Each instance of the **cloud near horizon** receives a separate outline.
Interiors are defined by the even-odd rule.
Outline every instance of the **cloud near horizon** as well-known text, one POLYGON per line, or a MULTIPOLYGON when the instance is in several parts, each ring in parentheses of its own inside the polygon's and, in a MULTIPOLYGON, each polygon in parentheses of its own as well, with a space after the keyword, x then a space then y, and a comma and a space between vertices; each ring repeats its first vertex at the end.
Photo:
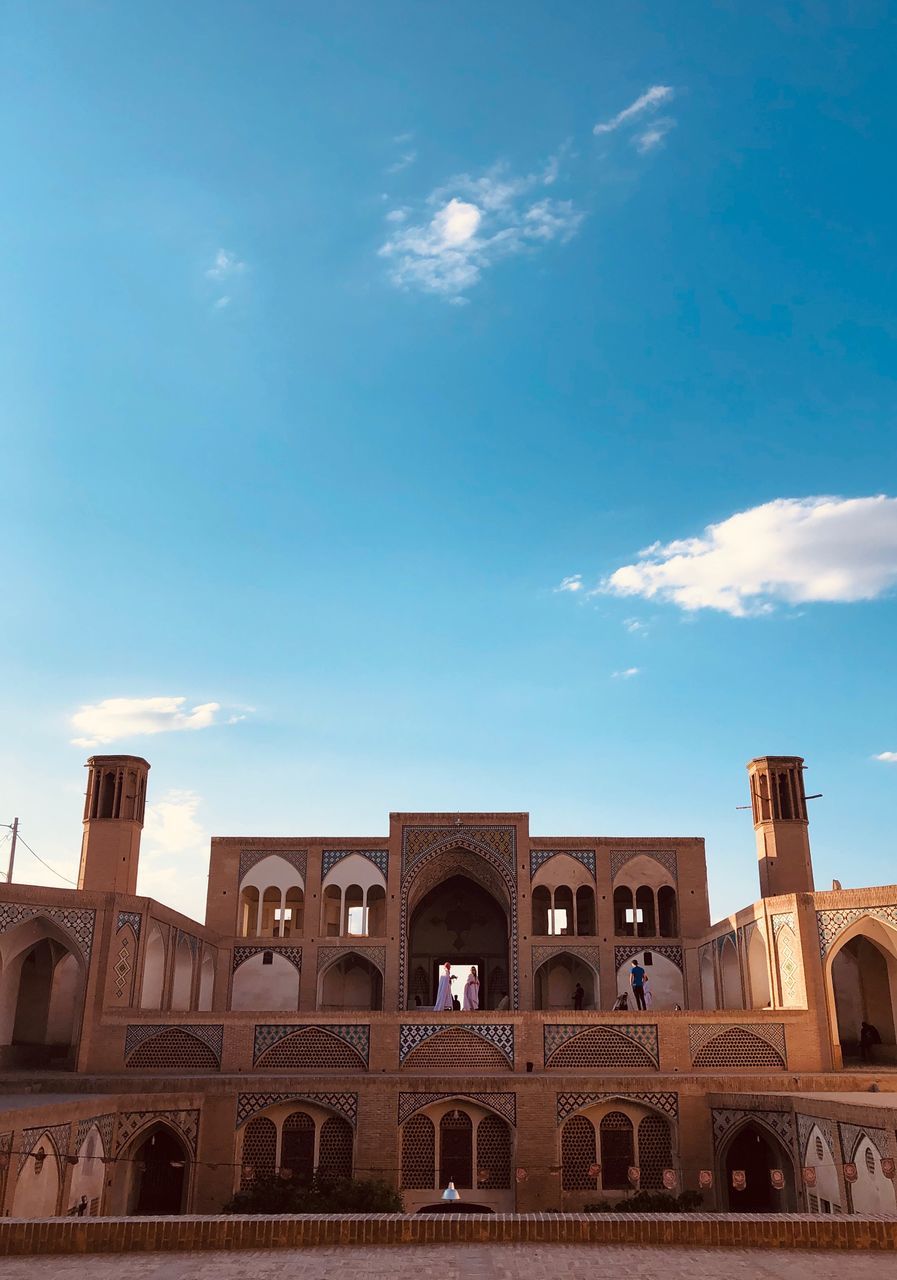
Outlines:
POLYGON ((199 730, 218 723, 216 717, 222 706, 215 701, 198 705, 188 710, 184 706, 187 697, 151 697, 147 698, 109 698, 94 704, 85 704, 69 718, 71 725, 80 735, 71 739, 72 745, 89 748, 132 737, 151 735, 166 732, 199 730))
POLYGON ((777 602, 791 605, 818 602, 845 603, 874 600, 897 585, 897 499, 882 495, 851 499, 828 496, 773 500, 706 527, 702 535, 653 545, 640 552, 636 562, 619 567, 599 584, 594 593, 668 601, 688 612, 707 608, 742 617, 771 612, 777 602))
POLYGON ((190 790, 170 790, 154 802, 147 804, 138 879, 138 892, 160 900, 198 921, 205 920, 209 851, 209 836, 198 819, 201 797, 190 790))
MULTIPOLYGON (((556 184, 559 161, 554 156, 540 173, 517 177, 499 164, 480 176, 462 174, 430 193, 415 224, 397 227, 377 252, 391 263, 391 280, 400 288, 434 294, 455 305, 467 303, 466 295, 487 270, 503 259, 535 251, 553 241, 564 243, 576 233, 584 215, 569 201, 543 195, 543 190, 556 184)), ((397 224, 408 209, 387 212, 386 220, 397 224)))

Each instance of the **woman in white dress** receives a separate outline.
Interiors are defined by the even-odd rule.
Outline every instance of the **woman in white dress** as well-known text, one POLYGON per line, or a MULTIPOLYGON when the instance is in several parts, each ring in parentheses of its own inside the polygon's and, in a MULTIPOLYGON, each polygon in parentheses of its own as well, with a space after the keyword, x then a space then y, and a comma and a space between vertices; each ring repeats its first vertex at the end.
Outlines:
POLYGON ((469 974, 464 987, 463 1006, 463 1011, 477 1011, 479 1008, 479 981, 476 966, 471 966, 469 974))
POLYGON ((451 973, 450 962, 445 962, 439 981, 436 1002, 434 1006, 434 1011, 453 1011, 451 984, 455 978, 451 973))

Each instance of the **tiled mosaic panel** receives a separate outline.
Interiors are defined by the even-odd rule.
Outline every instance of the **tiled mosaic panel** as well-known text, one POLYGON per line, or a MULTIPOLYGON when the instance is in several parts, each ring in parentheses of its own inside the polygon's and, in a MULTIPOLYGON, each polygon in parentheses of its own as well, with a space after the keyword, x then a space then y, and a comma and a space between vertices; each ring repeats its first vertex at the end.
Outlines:
POLYGON ((352 954, 357 954, 366 959, 380 971, 381 975, 385 975, 386 957, 386 948, 382 946, 319 946, 317 954, 317 969, 318 973, 340 958, 352 954))
POLYGON ((490 1115, 481 1118, 476 1131, 476 1163, 475 1180, 478 1189, 493 1190, 509 1189, 511 1185, 511 1164, 512 1150, 511 1135, 508 1125, 496 1116, 490 1115))
POLYGON ((486 1108, 496 1111, 508 1121, 512 1126, 516 1126, 516 1092, 459 1093, 449 1092, 437 1093, 400 1092, 398 1100, 398 1123, 400 1127, 412 1115, 424 1107, 447 1098, 468 1099, 486 1108))
POLYGON ((545 1066, 554 1069, 570 1069, 657 1068, 659 1064, 657 1026, 650 1024, 615 1026, 559 1026, 545 1025, 543 1031, 545 1066))
POLYGON ((677 878, 677 856, 675 851, 659 851, 647 849, 643 850, 612 850, 610 860, 612 880, 615 880, 621 870, 628 862, 637 857, 646 857, 652 859, 666 869, 675 882, 677 878))
POLYGON ((223 1042, 223 1024, 132 1024, 126 1028, 125 1055, 127 1059, 140 1045, 151 1039, 172 1031, 180 1031, 197 1040, 211 1051, 216 1059, 216 1063, 220 1064, 223 1042))
POLYGON ((422 1042, 405 1056, 401 1064, 405 1068, 442 1075, 473 1070, 498 1071, 509 1071, 512 1065, 502 1051, 484 1037, 478 1036, 466 1028, 452 1027, 440 1031, 422 1042))
POLYGON ((516 829, 512 826, 458 826, 408 826, 403 828, 402 841, 402 861, 403 875, 407 874, 419 860, 430 852, 455 847, 467 848, 476 852, 487 851, 510 868, 514 868, 516 849, 516 829))
POLYGON ((588 1171, 597 1161, 595 1127, 587 1117, 580 1115, 574 1115, 564 1124, 561 1141, 562 1185, 564 1191, 587 1190, 595 1190, 598 1180, 588 1171))
POLYGON ((839 1122, 838 1127, 840 1134, 842 1151, 847 1162, 853 1162, 858 1146, 866 1136, 882 1157, 887 1158, 893 1156, 892 1142, 889 1134, 885 1129, 856 1126, 849 1123, 839 1122))
POLYGON ((599 973, 599 948, 595 946, 567 946, 560 945, 541 945, 532 947, 532 959, 534 972, 546 961, 556 956, 567 954, 579 959, 592 968, 596 975, 599 973))
POLYGON ((185 1140, 192 1155, 196 1155, 200 1113, 198 1109, 178 1109, 176 1110, 147 1110, 121 1113, 118 1118, 118 1127, 115 1140, 117 1156, 128 1142, 141 1130, 156 1122, 165 1122, 176 1128, 185 1140))
POLYGON ((824 959, 839 935, 852 924, 863 917, 871 917, 897 928, 897 904, 818 911, 816 915, 820 949, 820 953, 824 959))
POLYGON ((39 1142, 45 1134, 50 1138, 52 1148, 46 1152, 47 1157, 55 1157, 59 1168, 60 1179, 62 1179, 65 1159, 68 1154, 70 1138, 70 1124, 58 1124, 24 1129, 19 1139, 20 1158, 18 1168, 20 1173, 29 1156, 35 1149, 39 1149, 39 1142))
POLYGON ((722 951, 726 943, 729 942, 737 949, 737 938, 735 930, 721 934, 715 937, 713 941, 718 952, 722 951))
POLYGON ((781 929, 786 926, 793 930, 795 927, 795 917, 794 912, 775 913, 771 917, 774 935, 781 929))
POLYGON ((113 992, 115 1000, 130 1004, 131 992, 136 954, 136 940, 129 922, 119 930, 112 942, 113 976, 113 992))
POLYGON ((814 1127, 819 1130, 834 1162, 840 1162, 842 1158, 838 1153, 839 1149, 836 1142, 833 1124, 829 1119, 797 1114, 796 1118, 798 1130, 799 1151, 802 1165, 812 1165, 818 1163, 816 1153, 808 1151, 808 1144, 814 1127))
POLYGON ((301 974, 302 960, 302 947, 288 946, 268 945, 270 946, 234 946, 232 957, 232 972, 235 972, 238 967, 253 956, 268 951, 285 959, 301 974))
POLYGON ((11 903, 1 903, 0 908, 0 933, 4 933, 22 922, 40 916, 46 917, 58 924, 74 939, 86 962, 90 960, 95 922, 95 911, 91 909, 67 909, 11 903))
POLYGON ((660 1115, 650 1115, 642 1118, 638 1126, 638 1162, 640 1169, 640 1187, 647 1190, 661 1190, 663 1185, 662 1178, 664 1169, 672 1167, 672 1143, 669 1123, 660 1115))
POLYGON ((557 1124, 561 1124, 570 1116, 595 1104, 611 1099, 636 1102, 654 1108, 675 1119, 678 1119, 678 1093, 672 1092, 645 1091, 629 1092, 609 1091, 611 1092, 573 1092, 557 1093, 556 1100, 557 1124))
POLYGON ((386 879, 388 869, 388 849, 341 849, 337 850, 323 850, 322 857, 322 878, 325 878, 332 868, 345 858, 354 855, 362 857, 373 863, 386 879))
POLYGON ((199 948, 199 939, 194 935, 190 934, 179 928, 176 933, 176 944, 180 944, 181 941, 186 941, 193 956, 195 957, 199 948))
POLYGON ((689 1025, 689 1047, 693 1066, 775 1066, 784 1067, 786 1063, 784 1025, 776 1023, 756 1024, 751 1025, 702 1023, 689 1025))
POLYGON ((119 911, 117 918, 117 931, 128 925, 133 929, 135 936, 139 941, 141 931, 142 919, 141 912, 119 911))
POLYGON ((143 1041, 125 1060, 125 1066, 132 1070, 142 1069, 152 1071, 216 1071, 220 1069, 220 1058, 210 1047, 182 1028, 173 1027, 143 1041))
POLYGON ((278 849, 269 849, 265 850, 245 850, 241 852, 238 875, 240 883, 252 868, 267 857, 274 856, 282 859, 298 871, 304 883, 307 875, 307 849, 299 849, 287 851, 278 849))
POLYGON ((247 1123, 242 1146, 241 1169, 241 1189, 245 1189, 258 1179, 274 1175, 276 1163, 277 1131, 275 1124, 267 1117, 257 1117, 247 1123))
POLYGON ((759 1119, 784 1142, 789 1151, 793 1149, 794 1141, 794 1126, 791 1112, 786 1111, 750 1110, 731 1108, 713 1108, 711 1114, 714 1137, 718 1148, 727 1134, 748 1120, 759 1119))
POLYGON ((514 1027, 510 1024, 442 1024, 403 1024, 400 1028, 400 1062, 404 1062, 408 1055, 426 1040, 449 1029, 467 1032, 490 1043, 503 1054, 508 1063, 513 1065, 514 1051, 514 1027))
POLYGON ((670 960, 679 970, 683 972, 683 954, 681 946, 671 945, 652 945, 643 941, 640 945, 636 944, 620 946, 615 946, 614 951, 616 971, 635 956, 646 950, 653 955, 661 955, 670 960))
POLYGON ((799 965, 796 938, 792 927, 786 923, 773 930, 781 989, 782 1002, 787 1007, 793 1007, 799 1004, 799 965))
POLYGON ((435 1126, 428 1117, 421 1115, 414 1115, 405 1123, 402 1134, 401 1175, 401 1188, 412 1190, 428 1190, 434 1187, 436 1178, 435 1163, 435 1126))
POLYGON ((319 1142, 318 1173, 326 1177, 336 1179, 348 1179, 352 1177, 353 1163, 353 1128, 347 1121, 339 1117, 327 1117, 321 1126, 319 1142))
POLYGON ((357 1071, 366 1065, 353 1047, 321 1028, 310 1027, 285 1038, 259 1056, 254 1065, 266 1069, 286 1069, 318 1073, 332 1071, 357 1071))
POLYGON ((354 1125, 357 1117, 358 1093, 327 1092, 309 1092, 305 1093, 285 1092, 247 1092, 238 1094, 237 1107, 237 1125, 238 1129, 257 1113, 282 1102, 306 1102, 336 1111, 343 1115, 354 1125))
POLYGON ((113 1144, 113 1129, 116 1118, 114 1112, 102 1115, 80 1120, 77 1127, 74 1148, 76 1155, 87 1137, 91 1129, 95 1126, 99 1131, 105 1157, 111 1155, 113 1144))
POLYGON ((575 849, 555 849, 550 850, 531 850, 530 857, 530 873, 532 878, 544 863, 557 856, 565 855, 579 862, 588 869, 594 879, 596 875, 596 856, 594 851, 590 851, 575 849))
POLYGON ((324 1033, 328 1038, 343 1042, 351 1048, 356 1056, 354 1061, 361 1060, 366 1066, 369 1060, 370 1024, 328 1024, 324 1025, 304 1024, 257 1024, 255 1028, 254 1045, 254 1062, 282 1041, 299 1033, 314 1032, 324 1033))

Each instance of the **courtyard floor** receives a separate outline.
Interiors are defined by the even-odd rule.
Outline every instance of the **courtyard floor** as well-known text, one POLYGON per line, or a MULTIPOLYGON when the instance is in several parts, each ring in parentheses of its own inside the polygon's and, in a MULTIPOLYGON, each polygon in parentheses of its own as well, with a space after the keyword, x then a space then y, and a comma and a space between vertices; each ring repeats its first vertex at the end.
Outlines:
POLYGON ((570 1245, 470 1245, 325 1247, 302 1250, 40 1256, 0 1259, 0 1280, 172 1280, 297 1280, 420 1280, 422 1271, 441 1280, 630 1280, 775 1280, 841 1280, 846 1272, 854 1280, 884 1280, 895 1275, 895 1254, 867 1252, 822 1252, 798 1250, 647 1248, 570 1245))

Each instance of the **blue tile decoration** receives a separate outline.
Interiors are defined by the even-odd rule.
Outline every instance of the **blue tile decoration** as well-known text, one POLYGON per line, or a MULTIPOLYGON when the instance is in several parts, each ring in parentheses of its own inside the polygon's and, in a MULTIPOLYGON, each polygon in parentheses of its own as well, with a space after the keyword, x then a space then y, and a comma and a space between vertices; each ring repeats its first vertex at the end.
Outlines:
POLYGON ((560 849, 538 850, 533 849, 530 853, 530 874, 532 878, 543 864, 553 857, 565 855, 579 862, 587 868, 594 879, 596 875, 596 856, 594 851, 575 849, 560 849))
POLYGON ((257 1063, 260 1057, 275 1045, 288 1037, 300 1032, 313 1029, 333 1036, 345 1042, 359 1054, 366 1066, 369 1061, 370 1024, 257 1024, 255 1028, 253 1062, 257 1063))
POLYGON ((354 1127, 357 1121, 358 1093, 330 1092, 245 1092, 238 1095, 237 1106, 237 1129, 241 1128, 249 1119, 271 1106, 284 1102, 310 1103, 335 1112, 346 1118, 354 1127))
POLYGON ((169 1109, 167 1110, 146 1110, 120 1113, 118 1117, 118 1125, 115 1141, 115 1153, 117 1156, 138 1132, 160 1121, 164 1121, 176 1127, 185 1140, 192 1155, 196 1157, 200 1115, 199 1109, 169 1109))
POLYGON ((142 916, 140 912, 120 911, 117 918, 116 932, 127 925, 130 925, 134 932, 136 939, 139 941, 141 930, 142 920, 142 916))
POLYGON ((370 947, 366 946, 344 945, 342 946, 319 946, 317 954, 317 972, 319 973, 341 956, 352 954, 357 954, 368 960, 380 971, 381 975, 385 975, 386 961, 386 948, 382 946, 370 947))
POLYGON ((614 946, 615 967, 617 971, 634 956, 646 950, 654 954, 662 955, 669 959, 683 973, 683 951, 681 946, 675 945, 654 945, 644 940, 640 945, 614 946))
POLYGON ((388 865, 388 849, 364 849, 346 848, 324 850, 322 854, 322 878, 326 878, 331 869, 345 858, 355 854, 370 861, 379 869, 385 880, 387 875, 388 865))
POLYGON ((897 904, 887 905, 817 911, 816 915, 821 957, 825 958, 839 935, 855 921, 864 917, 871 917, 897 928, 897 904))
POLYGON ((636 1043, 650 1056, 655 1066, 659 1066, 658 1031, 657 1025, 648 1023, 625 1024, 603 1023, 594 1022, 587 1024, 544 1024, 543 1032, 544 1059, 547 1065, 550 1058, 562 1044, 585 1032, 590 1032, 598 1026, 609 1032, 619 1035, 636 1043))
POLYGON ((625 850, 612 850, 610 860, 612 881, 614 880, 625 865, 634 858, 641 856, 653 859, 666 869, 675 882, 677 878, 677 857, 676 852, 671 850, 625 849, 625 850))
POLYGON ((398 1099, 398 1125, 403 1124, 412 1114, 433 1103, 449 1098, 468 1099, 498 1113, 503 1118, 516 1128, 516 1093, 508 1092, 468 1093, 400 1092, 398 1099))
POLYGON ((556 1107, 557 1125, 561 1124, 572 1115, 593 1105, 614 1099, 642 1103, 678 1121, 679 1108, 678 1093, 650 1091, 628 1092, 610 1091, 608 1092, 566 1092, 556 1094, 556 1107))
POLYGON ((267 946, 238 946, 233 949, 232 960, 232 972, 235 972, 240 965, 255 955, 270 951, 283 957, 301 974, 302 956, 302 947, 280 946, 272 939, 272 944, 267 946))
POLYGON ((468 1024, 453 1021, 441 1024, 403 1024, 400 1028, 400 1064, 404 1062, 411 1052, 433 1036, 451 1029, 463 1030, 478 1036, 491 1044, 501 1052, 512 1067, 514 1059, 514 1026, 508 1023, 496 1024, 468 1024))
POLYGON ((125 1050, 125 1061, 129 1058, 135 1049, 147 1041, 167 1031, 180 1030, 192 1036, 210 1048, 215 1055, 220 1066, 222 1053, 223 1037, 223 1024, 167 1024, 142 1024, 128 1025, 126 1029, 125 1050))
POLYGON ((240 883, 251 869, 265 858, 272 856, 281 858, 297 870, 305 884, 307 869, 307 850, 303 848, 299 849, 287 850, 274 848, 259 850, 243 850, 240 855, 238 876, 240 883))
POLYGON ((0 907, 0 933, 6 932, 21 922, 40 916, 46 917, 58 924, 72 937, 86 962, 90 961, 96 913, 93 909, 67 909, 26 904, 2 903, 0 907))

